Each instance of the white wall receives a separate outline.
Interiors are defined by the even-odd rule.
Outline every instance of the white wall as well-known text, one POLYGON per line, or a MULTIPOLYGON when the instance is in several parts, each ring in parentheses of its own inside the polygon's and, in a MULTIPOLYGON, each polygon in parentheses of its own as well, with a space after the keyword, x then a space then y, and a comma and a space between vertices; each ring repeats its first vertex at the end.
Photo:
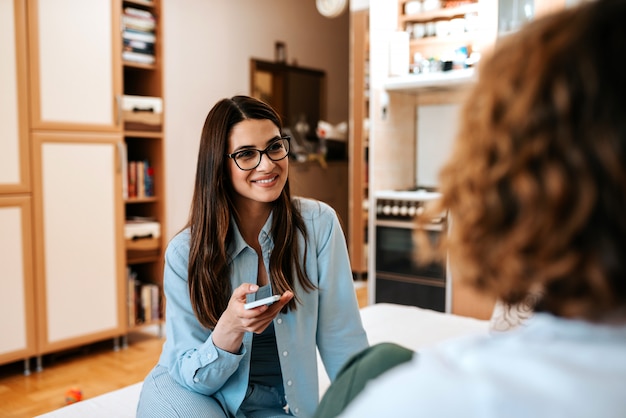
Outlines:
POLYGON ((171 238, 186 223, 192 194, 200 132, 207 113, 217 100, 237 94, 249 94, 249 59, 253 57, 270 61, 274 59, 274 41, 286 42, 288 63, 324 70, 327 76, 326 119, 335 124, 348 119, 349 14, 345 13, 336 19, 325 18, 316 11, 315 0, 162 0, 163 9, 165 93, 164 98, 166 149, 167 237, 171 238))
POLYGON ((417 107, 417 119, 416 174, 415 184, 420 187, 439 187, 439 171, 450 156, 457 133, 460 108, 460 104, 438 104, 436 105, 422 105, 417 107))

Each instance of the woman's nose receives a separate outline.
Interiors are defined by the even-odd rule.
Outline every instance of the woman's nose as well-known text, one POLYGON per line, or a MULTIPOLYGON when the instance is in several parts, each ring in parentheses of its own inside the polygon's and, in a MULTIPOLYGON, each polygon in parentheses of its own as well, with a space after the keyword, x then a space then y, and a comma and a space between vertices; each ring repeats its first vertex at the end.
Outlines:
POLYGON ((256 169, 262 171, 266 169, 268 167, 272 167, 276 163, 275 162, 271 160, 267 154, 263 153, 262 153, 260 157, 260 161, 258 167, 257 165, 256 169))

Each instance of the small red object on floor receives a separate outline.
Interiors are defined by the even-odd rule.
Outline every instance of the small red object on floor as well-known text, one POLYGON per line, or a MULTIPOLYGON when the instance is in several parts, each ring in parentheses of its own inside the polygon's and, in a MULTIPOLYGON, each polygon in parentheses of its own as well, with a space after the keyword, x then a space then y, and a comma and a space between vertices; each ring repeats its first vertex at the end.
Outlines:
POLYGON ((65 394, 65 401, 67 405, 72 404, 78 402, 82 400, 82 391, 78 388, 73 387, 67 390, 65 394))

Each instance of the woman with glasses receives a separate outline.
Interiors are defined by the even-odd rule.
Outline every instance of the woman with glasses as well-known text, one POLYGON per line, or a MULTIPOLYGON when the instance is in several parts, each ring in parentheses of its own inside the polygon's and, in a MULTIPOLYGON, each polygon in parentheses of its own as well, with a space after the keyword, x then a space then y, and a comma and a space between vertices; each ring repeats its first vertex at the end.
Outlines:
POLYGON ((144 381, 137 417, 244 417, 265 418, 291 416, 312 417, 318 403, 317 349, 332 382, 343 364, 355 353, 367 347, 367 338, 361 323, 344 235, 335 212, 326 203, 290 196, 288 176, 289 137, 283 135, 279 115, 267 104, 245 95, 218 101, 208 114, 202 131, 190 217, 187 227, 171 240, 165 254, 164 290, 166 299, 166 339, 159 362, 144 381), (277 301, 247 309, 247 303, 260 298, 278 294, 277 301))

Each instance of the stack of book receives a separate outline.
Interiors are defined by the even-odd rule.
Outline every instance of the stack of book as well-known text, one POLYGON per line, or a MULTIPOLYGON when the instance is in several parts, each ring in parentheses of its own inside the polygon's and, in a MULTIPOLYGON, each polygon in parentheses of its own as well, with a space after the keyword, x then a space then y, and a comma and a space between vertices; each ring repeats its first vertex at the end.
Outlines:
POLYGON ((147 324, 161 319, 161 305, 160 290, 159 286, 153 283, 145 282, 140 281, 137 277, 137 273, 128 267, 127 271, 128 277, 128 322, 131 327, 136 325, 147 324))
POLYGON ((126 6, 122 15, 123 29, 123 51, 122 55, 124 61, 145 64, 153 64, 155 61, 155 37, 156 20, 153 14, 149 11, 126 6))
POLYGON ((154 169, 146 159, 142 161, 128 161, 127 171, 126 182, 123 186, 124 198, 137 198, 154 197, 154 184, 153 180, 154 176, 154 169))

